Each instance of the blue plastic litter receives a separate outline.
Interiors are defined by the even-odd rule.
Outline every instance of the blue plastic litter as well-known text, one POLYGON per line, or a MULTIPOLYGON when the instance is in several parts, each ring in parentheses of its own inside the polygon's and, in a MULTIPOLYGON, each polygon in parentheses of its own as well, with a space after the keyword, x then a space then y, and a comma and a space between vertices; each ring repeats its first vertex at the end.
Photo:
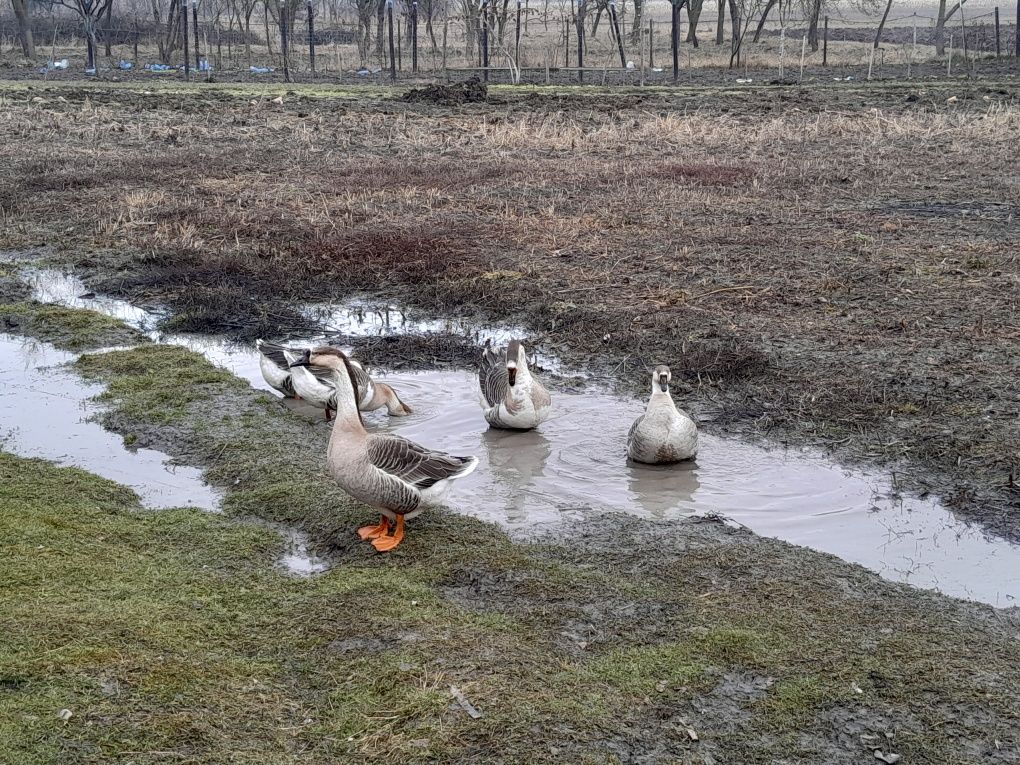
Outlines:
POLYGON ((257 74, 261 74, 270 73, 275 71, 275 69, 271 67, 263 67, 251 65, 249 68, 250 73, 257 74))
POLYGON ((150 71, 157 72, 165 72, 170 71, 174 69, 172 66, 159 63, 153 64, 148 64, 145 68, 150 71))
POLYGON ((202 58, 199 62, 199 71, 206 72, 213 71, 213 68, 206 59, 202 58))
POLYGON ((122 70, 129 70, 133 68, 133 63, 129 61, 121 59, 118 63, 118 68, 122 70))

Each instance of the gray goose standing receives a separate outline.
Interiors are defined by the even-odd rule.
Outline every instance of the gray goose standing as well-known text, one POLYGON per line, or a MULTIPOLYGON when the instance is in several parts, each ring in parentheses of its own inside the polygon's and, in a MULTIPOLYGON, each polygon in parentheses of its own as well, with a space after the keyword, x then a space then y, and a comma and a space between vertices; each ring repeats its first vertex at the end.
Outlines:
POLYGON ((426 509, 438 505, 454 481, 470 474, 478 465, 477 458, 453 456, 426 448, 400 436, 366 432, 358 405, 357 376, 346 355, 336 349, 327 347, 306 352, 290 365, 295 368, 313 366, 328 369, 335 392, 336 416, 327 450, 327 467, 334 479, 352 497, 379 510, 382 516, 378 525, 359 528, 359 537, 369 540, 378 551, 390 551, 404 538, 404 521, 416 516, 426 509), (395 523, 391 534, 389 522, 395 523))

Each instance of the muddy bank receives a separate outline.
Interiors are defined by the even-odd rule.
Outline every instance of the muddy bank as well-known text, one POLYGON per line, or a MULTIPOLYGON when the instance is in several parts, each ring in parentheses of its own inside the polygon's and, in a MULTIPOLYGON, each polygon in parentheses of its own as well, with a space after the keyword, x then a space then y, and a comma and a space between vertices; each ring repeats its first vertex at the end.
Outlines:
MULTIPOLYGON (((422 517, 397 554, 378 557, 351 532, 367 514, 329 486, 320 469, 326 434, 267 396, 225 381, 197 387, 189 403, 169 410, 141 403, 160 398, 156 368, 202 369, 206 362, 185 351, 143 349, 83 358, 79 370, 109 382, 111 408, 104 420, 108 426, 206 468, 208 477, 226 490, 228 509, 301 525, 339 561, 338 577, 353 567, 435 566, 429 578, 437 597, 462 611, 511 624, 550 659, 567 663, 597 688, 609 683, 611 718, 593 728, 564 711, 500 733, 498 742, 477 731, 460 733, 463 743, 450 761, 468 761, 492 753, 538 761, 618 756, 622 761, 670 762, 698 751, 736 762, 774 760, 778 735, 791 761, 858 762, 876 740, 902 754, 935 761, 980 756, 1009 763, 1008 749, 995 747, 1016 734, 1016 717, 1010 702, 970 704, 959 693, 1007 694, 1020 681, 1013 658, 1016 616, 894 585, 835 558, 759 537, 708 519, 650 522, 616 515, 579 516, 547 538, 511 547, 495 528, 447 511, 422 517), (949 739, 935 731, 949 714, 957 721, 949 739), (968 670, 974 661, 991 662, 980 675, 968 670), (701 742, 692 742, 686 727, 695 726, 701 742)), ((500 656, 524 674, 508 688, 476 680, 473 701, 498 716, 518 693, 534 693, 533 659, 504 644, 500 656)), ((336 649, 344 655, 382 655, 400 644, 398 622, 366 632, 347 623, 336 649)), ((459 646, 455 659, 432 656, 427 663, 457 678, 470 667, 493 667, 485 643, 459 646)), ((566 702, 562 674, 542 694, 566 702)))

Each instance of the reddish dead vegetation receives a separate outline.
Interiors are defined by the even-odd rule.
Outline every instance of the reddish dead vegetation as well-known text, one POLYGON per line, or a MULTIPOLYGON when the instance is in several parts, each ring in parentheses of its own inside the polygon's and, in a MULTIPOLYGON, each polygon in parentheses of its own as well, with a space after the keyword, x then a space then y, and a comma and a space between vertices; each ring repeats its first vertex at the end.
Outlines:
POLYGON ((668 180, 683 180, 696 182, 704 185, 715 186, 735 185, 747 179, 752 178, 755 174, 753 168, 721 165, 709 163, 689 163, 670 161, 652 165, 646 173, 647 177, 668 180))
POLYGON ((349 190, 392 190, 402 188, 440 189, 445 191, 466 190, 482 186, 489 188, 520 176, 521 168, 512 164, 450 162, 446 161, 428 164, 402 161, 382 161, 369 163, 353 163, 330 170, 322 174, 323 190, 342 191, 349 190))

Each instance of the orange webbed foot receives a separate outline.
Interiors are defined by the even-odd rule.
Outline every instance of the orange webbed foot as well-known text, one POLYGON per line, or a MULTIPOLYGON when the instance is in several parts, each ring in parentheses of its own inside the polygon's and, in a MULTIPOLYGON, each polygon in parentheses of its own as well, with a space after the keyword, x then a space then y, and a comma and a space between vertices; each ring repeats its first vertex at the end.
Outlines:
POLYGON ((384 516, 382 516, 379 524, 375 526, 367 526, 359 528, 358 533, 359 537, 363 540, 372 539, 386 535, 389 530, 389 520, 384 516))
POLYGON ((372 539, 371 543, 377 551, 382 552, 390 551, 400 544, 404 537, 404 520, 403 516, 398 516, 396 522, 393 535, 383 535, 372 539))

